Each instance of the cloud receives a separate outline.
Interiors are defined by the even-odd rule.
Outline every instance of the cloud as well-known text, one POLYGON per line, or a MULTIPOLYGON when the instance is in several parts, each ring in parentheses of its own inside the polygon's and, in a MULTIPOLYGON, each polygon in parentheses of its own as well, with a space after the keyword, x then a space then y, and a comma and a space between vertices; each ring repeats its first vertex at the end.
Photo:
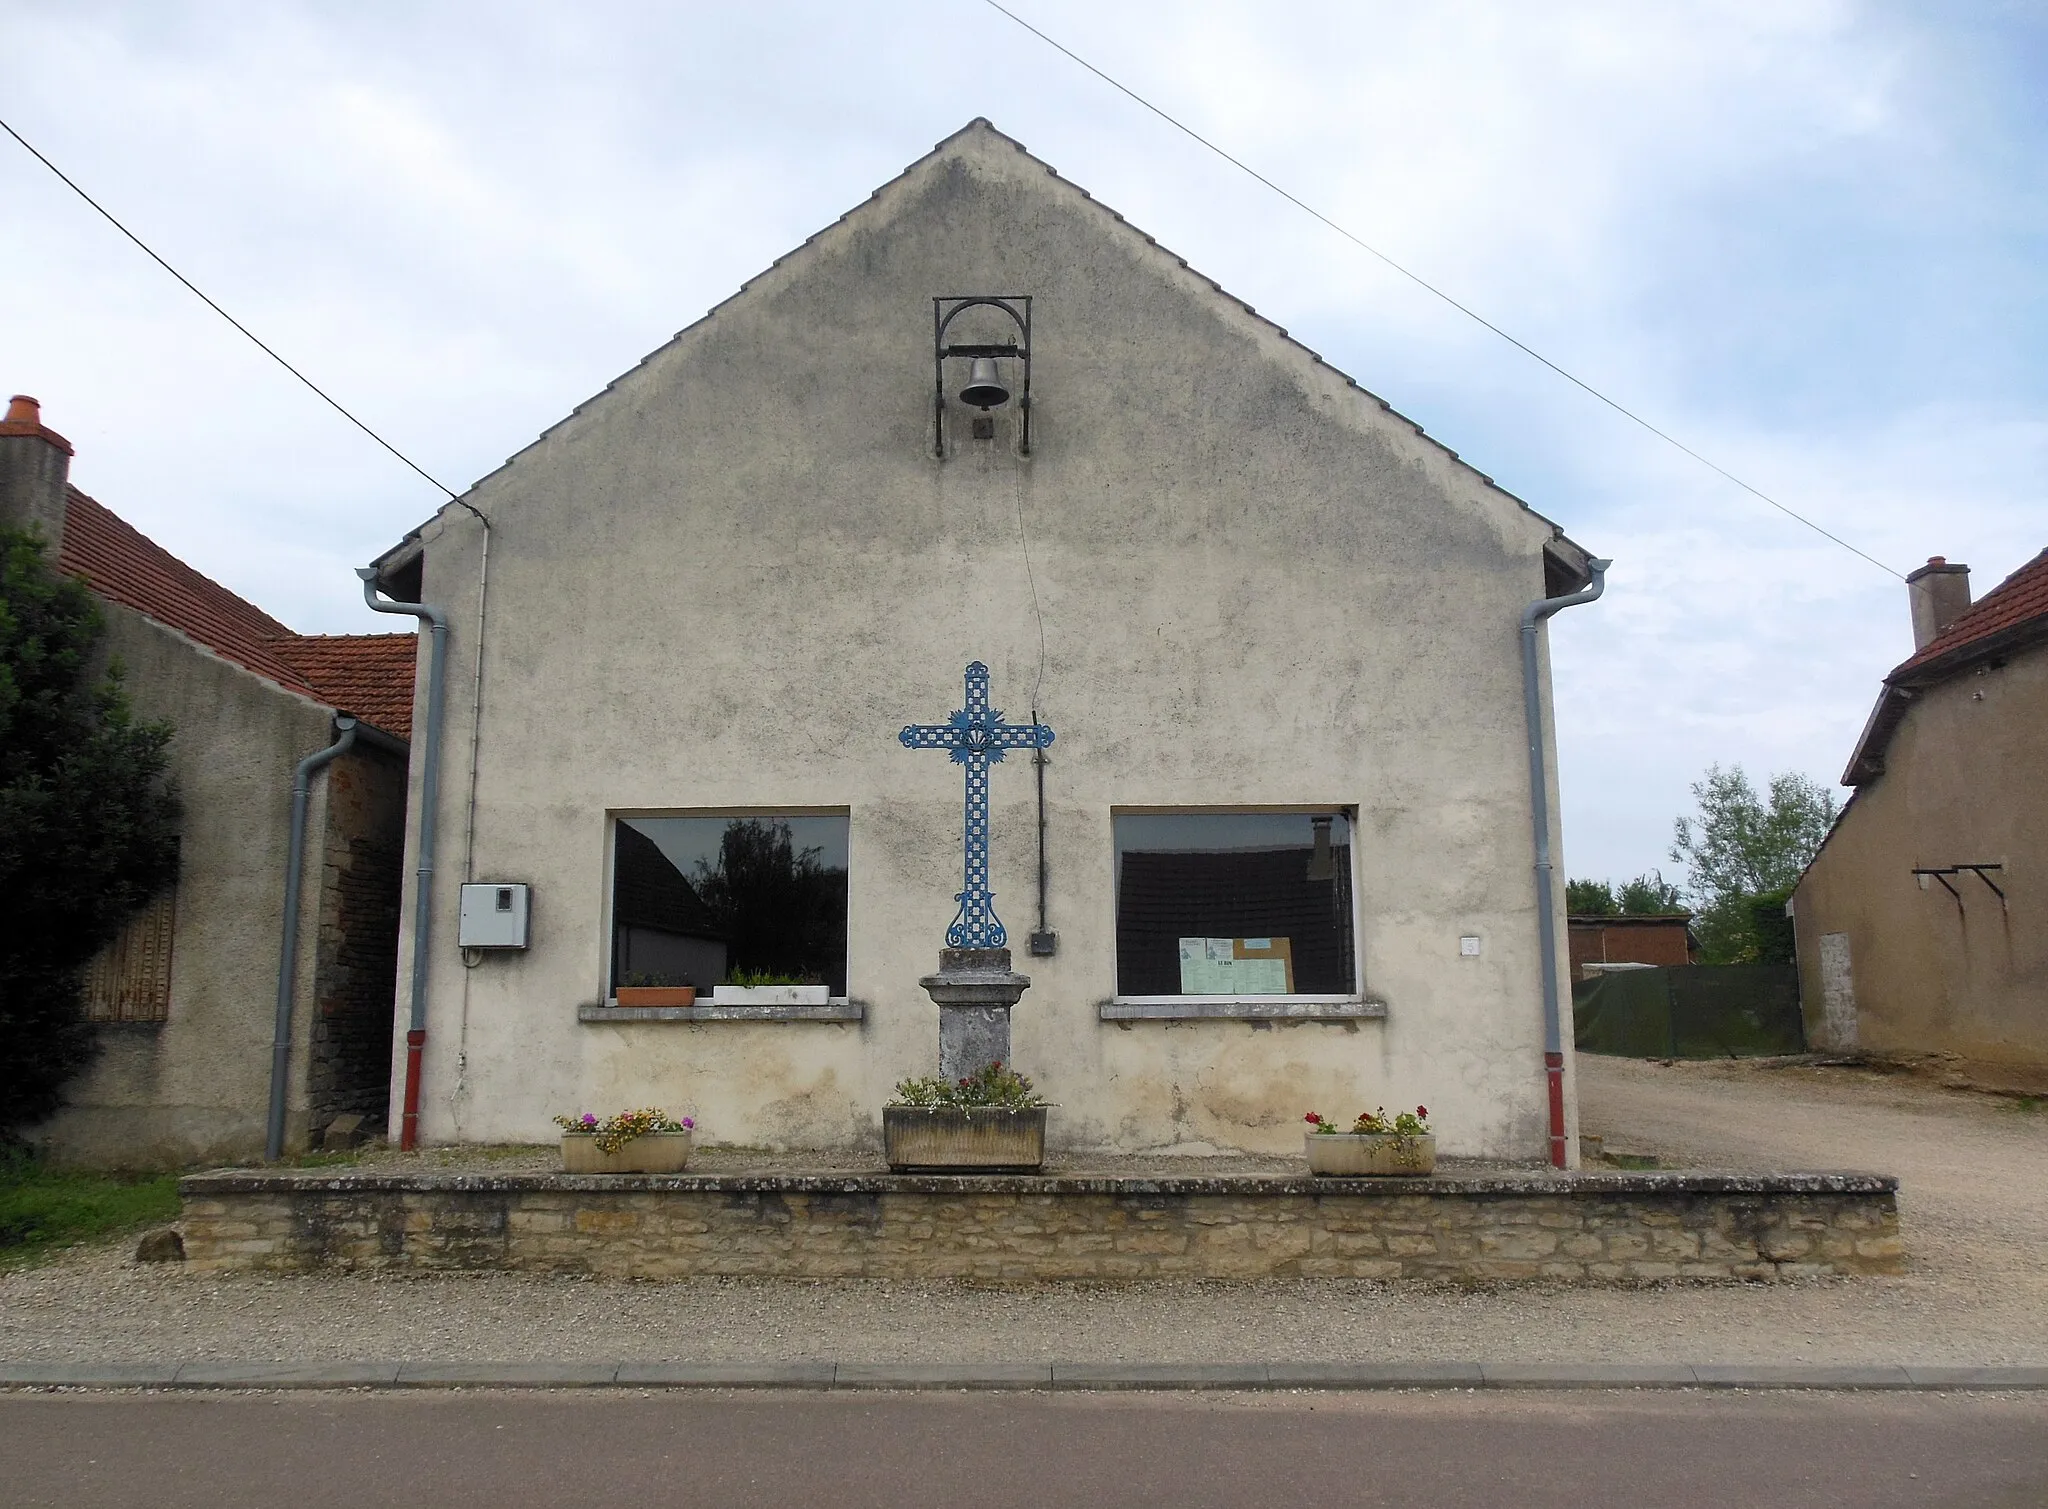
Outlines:
MULTIPOLYGON (((473 480, 974 114, 984 114, 1617 563, 1608 601, 1553 621, 1569 857, 1576 873, 1623 875, 1657 862, 1688 782, 1711 761, 1838 773, 1883 671, 1906 651, 1903 588, 1675 453, 1178 134, 981 4, 932 1, 885 8, 464 5, 8 5, 0 85, 12 121, 188 274, 439 478, 473 480)), ((1165 10, 1044 0, 1023 13, 1394 257, 1739 474, 1898 567, 1938 551, 1978 567, 1980 590, 2040 547, 2048 199, 2038 78, 2045 28, 2028 14, 1831 3, 1190 4, 1165 10)), ((435 494, 245 344, 12 146, 0 155, 0 273, 14 292, 0 381, 43 397, 50 421, 78 443, 77 481, 199 567, 304 629, 388 628, 362 611, 350 571, 433 510, 435 494)))

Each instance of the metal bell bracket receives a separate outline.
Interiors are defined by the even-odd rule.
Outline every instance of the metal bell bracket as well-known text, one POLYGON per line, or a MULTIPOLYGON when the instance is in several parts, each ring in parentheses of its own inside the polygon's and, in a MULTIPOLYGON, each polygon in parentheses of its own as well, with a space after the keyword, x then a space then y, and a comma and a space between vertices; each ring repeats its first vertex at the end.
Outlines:
POLYGON ((974 295, 934 297, 934 456, 943 460, 945 455, 945 364, 948 359, 965 359, 972 362, 969 390, 989 399, 988 404, 975 404, 985 409, 1006 402, 1009 395, 996 376, 995 361, 1013 359, 1021 362, 1021 379, 1018 385, 1020 424, 1020 454, 1030 455, 1031 388, 1031 297, 1022 295, 974 295), (993 344, 947 344, 947 331, 961 312, 980 307, 994 308, 1009 316, 1018 334, 1010 341, 993 344))

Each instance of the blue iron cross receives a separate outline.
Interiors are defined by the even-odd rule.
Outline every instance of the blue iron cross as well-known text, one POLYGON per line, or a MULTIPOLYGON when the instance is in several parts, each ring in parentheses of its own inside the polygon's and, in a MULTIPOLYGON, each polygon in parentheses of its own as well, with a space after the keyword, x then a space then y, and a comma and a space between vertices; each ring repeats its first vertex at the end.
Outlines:
POLYGON ((996 916, 988 883, 989 844, 988 765, 1003 759, 1008 748, 1046 748, 1054 742, 1054 730, 1039 724, 1014 725, 1003 723, 1001 711, 989 707, 989 670, 979 661, 965 667, 965 708, 955 711, 945 724, 904 726, 898 738, 906 748, 945 748, 954 763, 965 765, 964 888, 958 895, 959 911, 946 933, 946 944, 953 948, 1001 948, 1006 944, 1007 932, 996 916))

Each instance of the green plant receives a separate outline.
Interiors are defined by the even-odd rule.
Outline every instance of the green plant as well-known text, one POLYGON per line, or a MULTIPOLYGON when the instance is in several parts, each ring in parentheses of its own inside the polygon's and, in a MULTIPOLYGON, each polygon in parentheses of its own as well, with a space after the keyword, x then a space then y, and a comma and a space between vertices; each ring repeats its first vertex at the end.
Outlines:
POLYGON ((6 925, 0 927, 0 1140, 13 1128, 41 1120, 61 1104, 63 1086, 89 1062, 97 1046, 94 1030, 80 1012, 80 972, 136 910, 177 878, 180 810, 167 778, 169 726, 135 720, 123 692, 118 664, 96 673, 104 625, 98 605, 81 583, 52 569, 40 538, 30 532, 0 528, 0 898, 5 898, 6 925))
POLYGON ((589 1112, 575 1117, 556 1115, 552 1120, 568 1134, 593 1136, 599 1149, 607 1153, 615 1153, 637 1137, 655 1133, 676 1133, 694 1130, 694 1119, 689 1117, 674 1118, 660 1108, 644 1108, 622 1112, 603 1120, 589 1112))
POLYGON ((724 983, 741 988, 752 988, 778 986, 815 985, 826 983, 821 975, 812 971, 800 974, 761 970, 733 969, 728 971, 728 977, 724 983))
POLYGON ((660 971, 627 971, 618 979, 618 985, 630 988, 675 988, 692 986, 695 982, 680 973, 660 971))
POLYGON ((1033 1081, 997 1061, 955 1082, 936 1077, 904 1079, 897 1084, 890 1105, 927 1109, 969 1109, 992 1108, 1021 1111, 1050 1104, 1034 1092, 1033 1081))
MULTIPOLYGON (((1383 1106, 1371 1112, 1361 1112, 1348 1129, 1348 1135, 1390 1135, 1405 1139, 1431 1134, 1432 1129, 1427 1125, 1427 1108, 1419 1105, 1411 1112, 1403 1112, 1389 1118, 1383 1106)), ((1339 1135, 1339 1125, 1312 1111, 1303 1118, 1320 1135, 1339 1135)))

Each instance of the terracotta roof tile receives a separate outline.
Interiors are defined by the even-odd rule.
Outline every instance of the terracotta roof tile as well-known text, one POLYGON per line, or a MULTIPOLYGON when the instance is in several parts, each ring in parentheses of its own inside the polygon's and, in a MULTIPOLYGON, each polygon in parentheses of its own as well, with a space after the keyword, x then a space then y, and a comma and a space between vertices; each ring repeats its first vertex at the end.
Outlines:
POLYGON ((70 487, 58 568, 81 579, 104 599, 129 607, 290 691, 357 716, 396 736, 409 737, 417 635, 300 636, 260 609, 177 559, 89 496, 70 487))
POLYGON ((336 636, 296 636, 275 646, 278 653, 299 671, 321 700, 400 738, 410 738, 417 649, 416 633, 336 636))
POLYGON ((1892 672, 1893 679, 1999 632, 2048 616, 2048 548, 2043 551, 1968 608, 1943 632, 1892 672))

